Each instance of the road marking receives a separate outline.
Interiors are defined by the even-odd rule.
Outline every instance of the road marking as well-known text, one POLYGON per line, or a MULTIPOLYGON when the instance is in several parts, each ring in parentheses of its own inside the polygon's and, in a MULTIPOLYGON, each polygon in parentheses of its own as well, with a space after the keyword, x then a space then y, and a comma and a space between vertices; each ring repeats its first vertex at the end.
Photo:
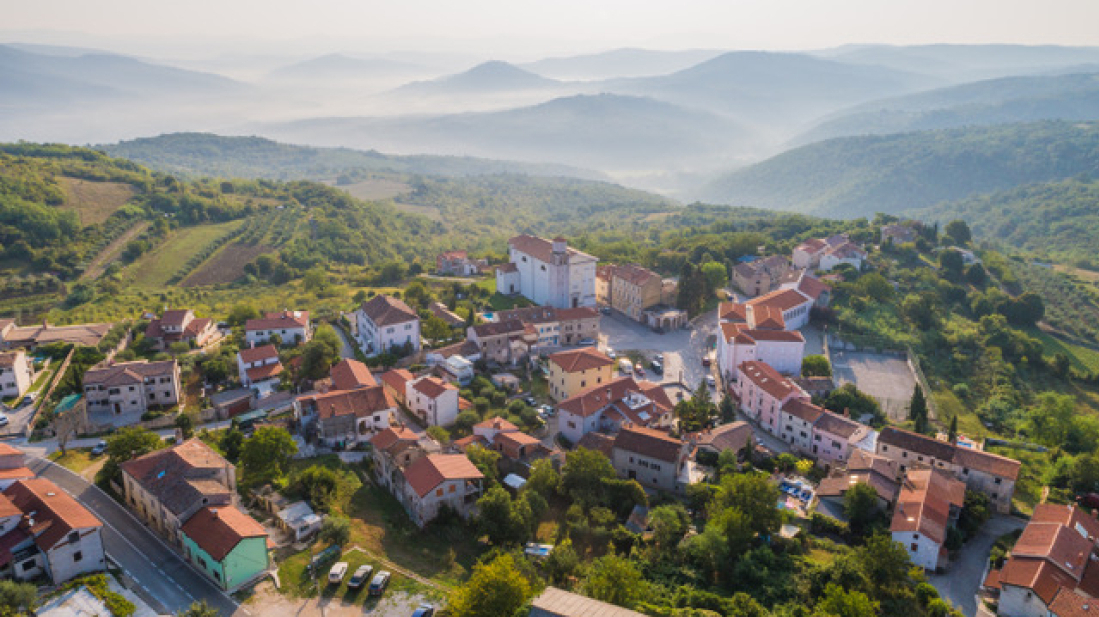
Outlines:
MULTIPOLYGON (((106 500, 128 515, 138 526, 145 527, 129 510, 118 503, 97 486, 91 483, 75 472, 46 459, 35 457, 41 464, 41 469, 58 469, 63 470, 80 481, 87 484, 89 488, 94 489, 93 494, 106 500)), ((162 546, 190 568, 194 573, 209 583, 210 588, 215 589, 227 600, 232 604, 234 611, 240 606, 231 596, 215 586, 187 561, 183 559, 161 538, 150 530, 147 534, 156 539, 162 546)), ((115 533, 140 556, 155 569, 160 570, 156 565, 123 534, 107 521, 101 519, 101 522, 115 533)), ((194 603, 195 597, 184 589, 184 595, 194 603)), ((79 502, 77 498, 68 490, 61 487, 67 493, 79 502)), ((156 594, 149 592, 155 598, 156 594)), ((37 475, 42 475, 39 471, 37 475)))

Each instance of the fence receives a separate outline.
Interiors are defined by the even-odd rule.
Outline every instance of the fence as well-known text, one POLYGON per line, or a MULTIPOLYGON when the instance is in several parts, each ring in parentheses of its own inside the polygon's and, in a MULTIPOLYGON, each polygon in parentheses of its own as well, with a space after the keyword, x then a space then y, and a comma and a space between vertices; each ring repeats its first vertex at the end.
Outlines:
POLYGON ((928 409, 930 420, 936 420, 941 416, 931 388, 929 382, 924 373, 919 359, 910 346, 906 346, 906 355, 908 364, 913 373, 916 377, 918 383, 924 394, 928 409))
POLYGON ((34 431, 34 427, 42 410, 58 385, 63 378, 69 366, 76 349, 75 345, 69 352, 54 376, 50 385, 44 394, 40 394, 37 400, 33 411, 24 430, 26 437, 30 437, 34 431))

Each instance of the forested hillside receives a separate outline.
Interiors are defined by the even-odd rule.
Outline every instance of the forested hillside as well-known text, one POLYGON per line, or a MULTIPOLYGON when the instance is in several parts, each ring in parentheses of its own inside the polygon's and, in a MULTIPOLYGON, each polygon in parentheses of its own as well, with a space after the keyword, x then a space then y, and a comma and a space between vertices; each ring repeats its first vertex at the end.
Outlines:
POLYGON ((750 167, 724 175, 702 189, 702 198, 710 202, 778 209, 838 217, 873 216, 876 212, 895 213, 1039 182, 1062 179, 1094 171, 1099 165, 1099 123, 1046 122, 834 139, 797 148, 750 167))
POLYGON ((994 240, 1006 246, 1032 253, 1042 258, 1099 270, 1099 255, 1095 254, 1099 246, 1099 182, 1086 175, 1065 180, 1030 185, 956 202, 949 202, 909 213, 919 218, 944 222, 957 218, 965 219, 978 237, 994 240))
POLYGON ((597 172, 563 165, 526 163, 456 156, 415 155, 401 156, 344 148, 318 148, 282 143, 259 137, 233 137, 202 133, 175 133, 98 146, 103 151, 113 156, 130 159, 158 171, 187 177, 260 178, 284 180, 316 180, 335 179, 339 174, 351 171, 381 171, 446 176, 458 176, 503 173, 522 173, 536 175, 601 179, 606 177, 597 172))

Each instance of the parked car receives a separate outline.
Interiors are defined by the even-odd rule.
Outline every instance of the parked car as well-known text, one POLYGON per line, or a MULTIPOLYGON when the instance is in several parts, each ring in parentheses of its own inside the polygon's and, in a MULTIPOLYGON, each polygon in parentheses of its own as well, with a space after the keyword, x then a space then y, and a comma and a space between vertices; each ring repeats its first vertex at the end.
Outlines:
POLYGON ((412 617, 434 617, 435 613, 433 606, 425 604, 416 609, 412 615, 412 617))
POLYGON ((91 456, 98 456, 104 454, 107 448, 107 444, 105 440, 100 440, 91 450, 91 456))
POLYGON ((712 362, 710 356, 707 354, 702 357, 702 366, 705 367, 710 367, 712 362))
POLYGON ((659 362, 663 362, 664 360, 664 355, 661 353, 657 353, 654 357, 655 360, 659 362))
POLYGON ((374 569, 372 565, 361 565, 353 574, 348 583, 348 588, 357 589, 361 587, 366 581, 370 579, 374 569))
POLYGON ((6 426, 9 424, 10 420, 6 413, 0 412, 0 427, 6 426))
POLYGON ((532 396, 527 396, 522 399, 527 405, 532 407, 536 405, 536 399, 532 396))
POLYGON ((604 352, 605 355, 609 358, 613 360, 617 359, 617 355, 614 349, 609 347, 607 347, 604 352))
POLYGON ((657 360, 653 360, 651 363, 651 367, 653 371, 657 374, 663 374, 664 370, 663 364, 657 360))
POLYGON ((603 306, 599 308, 600 313, 604 315, 610 315, 611 311, 610 307, 606 306, 603 306))
POLYGON ((705 380, 709 388, 716 388, 716 383, 715 378, 711 375, 706 375, 705 380))
POLYGON ((641 376, 645 375, 645 371, 644 368, 640 362, 635 365, 634 370, 637 375, 641 375, 641 376))
POLYGON ((37 398, 38 392, 30 392, 25 395, 22 400, 23 404, 26 405, 32 404, 37 398))
POLYGON ((371 582, 369 588, 369 596, 381 596, 387 587, 391 576, 390 572, 382 570, 376 575, 371 582))
POLYGON ((345 576, 349 567, 348 562, 338 562, 329 570, 328 580, 329 584, 340 584, 345 576))
POLYGON ((591 338, 582 338, 578 343, 579 346, 592 346, 596 345, 596 341, 591 338))

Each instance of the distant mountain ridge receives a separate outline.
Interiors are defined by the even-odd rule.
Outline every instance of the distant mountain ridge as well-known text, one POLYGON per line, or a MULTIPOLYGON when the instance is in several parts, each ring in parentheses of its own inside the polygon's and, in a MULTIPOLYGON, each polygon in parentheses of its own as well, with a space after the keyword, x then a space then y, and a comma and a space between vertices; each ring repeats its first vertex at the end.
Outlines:
POLYGON ((508 63, 500 61, 490 61, 479 64, 464 72, 438 78, 433 80, 412 82, 397 89, 398 92, 440 95, 476 92, 488 93, 539 88, 547 88, 559 85, 558 81, 546 78, 508 63))
POLYGON ((666 74, 685 69, 724 53, 720 50, 694 50, 670 51, 629 48, 622 48, 599 53, 547 58, 518 65, 522 68, 546 77, 562 80, 596 80, 653 76, 666 74))
POLYGON ((795 144, 803 144, 835 137, 874 134, 884 134, 969 126, 1052 120, 1091 120, 1099 118, 1099 71, 1091 73, 1044 76, 1011 77, 976 82, 866 103, 833 116, 797 138, 795 144))
POLYGON ((1099 123, 1076 123, 1052 121, 874 136, 837 138, 800 147, 744 169, 725 174, 704 187, 697 197, 712 203, 780 209, 825 216, 850 218, 908 211, 1028 184, 1065 178, 1099 169, 1099 123))
POLYGON ((755 138, 751 131, 734 122, 714 114, 644 97, 610 94, 565 96, 532 106, 496 112, 463 113, 437 116, 385 118, 328 118, 258 126, 253 130, 277 139, 359 147, 368 143, 390 151, 420 150, 529 161, 555 160, 604 170, 642 168, 673 165, 725 156, 755 138))
POLYGON ((605 180, 606 176, 594 171, 561 165, 538 165, 526 163, 473 158, 423 155, 399 156, 342 148, 320 148, 282 143, 260 137, 238 137, 199 133, 177 133, 98 146, 97 148, 115 157, 130 159, 156 170, 188 177, 202 176, 283 179, 328 179, 348 170, 369 170, 444 176, 464 176, 505 173, 527 174, 537 176, 559 176, 593 180, 605 180))

